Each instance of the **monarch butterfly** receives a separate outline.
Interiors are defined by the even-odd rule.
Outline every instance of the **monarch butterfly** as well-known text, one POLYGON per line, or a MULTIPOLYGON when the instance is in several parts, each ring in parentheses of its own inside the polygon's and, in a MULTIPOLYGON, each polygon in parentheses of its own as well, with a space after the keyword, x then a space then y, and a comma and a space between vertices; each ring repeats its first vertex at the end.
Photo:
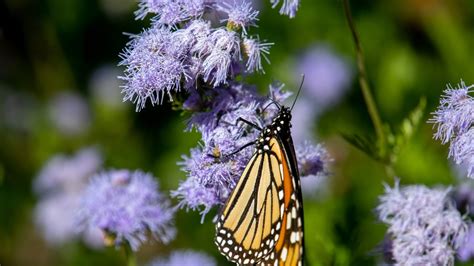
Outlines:
POLYGON ((248 163, 239 180, 223 208, 217 222, 215 242, 219 250, 228 260, 241 265, 273 265, 294 266, 303 264, 304 243, 303 238, 303 207, 300 181, 296 158, 290 131, 291 125, 291 109, 277 104, 280 110, 271 124, 262 129, 259 136, 255 142, 255 152, 248 163))

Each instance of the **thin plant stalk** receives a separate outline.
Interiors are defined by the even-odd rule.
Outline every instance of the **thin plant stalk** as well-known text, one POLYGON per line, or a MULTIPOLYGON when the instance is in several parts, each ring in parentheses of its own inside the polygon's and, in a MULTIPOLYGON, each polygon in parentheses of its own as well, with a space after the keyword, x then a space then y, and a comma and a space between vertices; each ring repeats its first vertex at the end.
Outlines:
POLYGON ((359 73, 358 79, 367 108, 373 124, 375 129, 376 135, 380 145, 380 152, 383 158, 385 156, 386 148, 386 141, 387 141, 383 127, 383 124, 381 119, 371 91, 367 77, 364 58, 360 42, 359 36, 356 29, 352 16, 349 3, 349 0, 343 0, 343 4, 344 8, 345 16, 352 34, 353 40, 355 45, 357 66, 359 73))
POLYGON ((129 266, 137 266, 137 263, 135 254, 131 248, 130 244, 127 243, 123 245, 124 247, 127 263, 126 265, 129 266))

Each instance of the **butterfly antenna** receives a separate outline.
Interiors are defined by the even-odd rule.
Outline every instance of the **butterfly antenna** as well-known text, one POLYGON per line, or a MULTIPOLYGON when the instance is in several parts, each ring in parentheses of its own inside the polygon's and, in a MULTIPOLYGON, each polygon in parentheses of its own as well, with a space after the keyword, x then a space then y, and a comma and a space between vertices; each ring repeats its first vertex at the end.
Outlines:
POLYGON ((300 92, 304 83, 305 76, 303 73, 301 77, 301 82, 298 90, 294 101, 292 105, 290 110, 292 111, 293 108, 295 104, 297 99, 298 99, 300 92))

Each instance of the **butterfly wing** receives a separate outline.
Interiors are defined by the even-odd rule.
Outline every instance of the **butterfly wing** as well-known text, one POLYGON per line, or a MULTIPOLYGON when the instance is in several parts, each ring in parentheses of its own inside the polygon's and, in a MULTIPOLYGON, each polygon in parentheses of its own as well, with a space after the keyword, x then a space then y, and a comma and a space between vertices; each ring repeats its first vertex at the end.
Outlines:
POLYGON ((250 160, 240 179, 229 198, 219 218, 216 230, 216 243, 220 251, 229 260, 236 263, 246 265, 250 264, 271 265, 300 265, 303 249, 303 218, 299 215, 302 211, 301 199, 299 193, 299 179, 295 180, 297 173, 295 166, 294 150, 288 157, 286 150, 278 136, 264 138, 264 142, 250 160))
POLYGON ((284 200, 285 210, 282 217, 282 226, 279 235, 281 236, 274 249, 269 255, 265 257, 261 264, 262 265, 298 266, 303 264, 304 241, 303 238, 303 210, 301 188, 294 150, 291 137, 284 142, 280 141, 282 145, 277 146, 276 153, 280 152, 282 159, 282 174, 284 182, 284 200))
POLYGON ((284 207, 283 202, 283 181, 279 166, 280 162, 276 155, 269 152, 256 152, 250 160, 239 181, 229 198, 219 218, 216 230, 216 243, 221 253, 225 255, 228 260, 240 264, 253 264, 258 262, 266 255, 271 253, 279 236, 279 231, 284 207))

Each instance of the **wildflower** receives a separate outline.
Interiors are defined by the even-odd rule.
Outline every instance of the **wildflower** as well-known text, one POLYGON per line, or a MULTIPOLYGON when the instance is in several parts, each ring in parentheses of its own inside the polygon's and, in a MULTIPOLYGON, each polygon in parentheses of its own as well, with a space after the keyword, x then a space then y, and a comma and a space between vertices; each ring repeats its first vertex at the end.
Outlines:
MULTIPOLYGON (((270 107, 263 111, 269 102, 267 98, 258 95, 255 89, 241 84, 230 84, 230 87, 223 89, 214 89, 211 102, 201 103, 207 111, 194 113, 190 121, 190 127, 196 128, 202 135, 202 141, 200 146, 192 149, 190 156, 183 156, 183 160, 179 164, 187 175, 187 179, 171 195, 181 200, 179 206, 194 210, 200 209, 203 216, 214 206, 223 204, 234 187, 253 153, 253 149, 249 147, 241 150, 237 153, 231 154, 248 144, 254 142, 260 132, 250 127, 244 123, 236 123, 240 117, 261 127, 269 123, 276 112, 270 107)), ((281 91, 281 87, 271 86, 271 94, 276 96, 279 100, 283 101, 290 95, 281 91)))
MULTIPOLYGON (((299 0, 282 0, 282 4, 279 12, 282 14, 288 15, 290 18, 294 18, 298 9, 299 5, 299 0)), ((275 8, 280 2, 280 0, 270 0, 271 5, 272 3, 272 8, 275 8)))
MULTIPOLYGON (((34 211, 34 218, 36 226, 38 227, 47 243, 54 246, 58 246, 78 238, 74 221, 75 211, 79 205, 80 194, 88 181, 89 177, 95 173, 102 165, 102 159, 100 153, 94 148, 86 148, 79 151, 74 156, 56 155, 47 162, 34 181, 33 186, 34 190, 39 196, 39 200, 34 211)), ((88 246, 95 247, 100 247, 95 240, 98 234, 88 230, 82 236, 83 240, 88 246)))
POLYGON ((187 53, 186 46, 176 44, 175 39, 178 35, 166 28, 155 25, 155 26, 136 36, 132 36, 132 40, 128 43, 127 47, 121 56, 123 60, 119 63, 126 66, 125 75, 120 77, 126 83, 122 86, 124 95, 124 100, 129 100, 136 104, 137 111, 143 108, 148 100, 153 104, 161 103, 165 94, 170 96, 172 92, 178 92, 181 88, 181 79, 187 79, 186 67, 187 68, 185 58, 179 56, 187 53))
POLYGON ((470 215, 474 215, 474 184, 470 183, 471 182, 466 182, 456 187, 452 194, 452 198, 453 198, 456 204, 456 208, 458 209, 460 213, 465 213, 470 215))
POLYGON ((315 111, 316 106, 313 101, 307 97, 300 97, 294 107, 292 111, 293 115, 292 122, 292 134, 294 142, 299 144, 306 140, 314 138, 315 127, 315 123, 317 115, 317 111, 315 111))
POLYGON ((389 226, 388 233, 391 237, 393 258, 396 262, 395 265, 452 265, 454 261, 454 254, 463 239, 467 226, 460 214, 453 205, 448 196, 450 189, 430 189, 420 185, 410 186, 399 188, 398 180, 394 188, 385 187, 385 194, 380 197, 380 203, 377 209, 380 220, 389 226))
POLYGON ((155 19, 158 23, 166 25, 173 25, 190 19, 197 18, 201 17, 204 13, 206 7, 212 7, 214 1, 208 0, 191 0, 193 1, 185 0, 140 0, 139 6, 139 10, 135 12, 137 19, 142 19, 149 14, 154 14, 156 15, 155 19))
POLYGON ((474 256, 474 225, 470 223, 468 231, 463 241, 457 251, 457 255, 460 260, 464 262, 471 260, 474 256))
POLYGON ((246 28, 250 26, 256 26, 256 22, 259 21, 257 17, 259 13, 258 11, 253 9, 251 2, 244 0, 236 1, 238 0, 233 0, 232 3, 225 2, 221 3, 218 7, 220 11, 222 11, 227 14, 228 18, 222 21, 227 21, 227 27, 233 29, 241 29, 246 36, 247 34, 246 28))
POLYGON ((469 94, 474 85, 466 87, 463 81, 455 88, 448 85, 440 101, 440 105, 433 115, 429 122, 434 124, 436 131, 433 138, 440 140, 444 144, 450 142, 449 154, 448 157, 452 157, 455 163, 459 165, 463 164, 467 166, 468 177, 474 178, 474 144, 472 140, 474 132, 471 126, 474 122, 474 100, 469 94))
POLYGON ((62 193, 57 195, 47 197, 39 202, 35 208, 34 214, 36 226, 40 229, 43 236, 48 243, 57 246, 65 243, 75 238, 76 237, 74 217, 76 207, 78 206, 78 198, 66 193, 62 193))
POLYGON ((327 151, 321 144, 315 145, 308 141, 306 141, 301 144, 297 145, 296 150, 296 156, 298 160, 298 167, 300 171, 300 176, 323 176, 328 174, 328 165, 331 160, 327 151))
POLYGON ((305 74, 305 83, 304 81, 302 92, 314 102, 313 105, 318 108, 313 111, 321 111, 337 103, 342 97, 348 88, 352 80, 353 74, 351 68, 347 62, 328 47, 319 45, 313 47, 302 55, 297 64, 297 72, 295 76, 296 77, 301 74, 305 74))
POLYGON ((199 252, 192 251, 186 250, 181 251, 174 251, 167 259, 160 258, 153 260, 148 266, 192 266, 196 265, 205 266, 213 266, 217 265, 216 261, 211 257, 203 253, 199 252))
POLYGON ((332 160, 324 147, 320 144, 315 145, 310 141, 305 141, 296 145, 295 150, 296 156, 298 163, 298 167, 301 179, 301 189, 304 196, 316 198, 323 198, 327 194, 326 192, 329 185, 328 179, 329 171, 329 165, 332 160))
POLYGON ((40 195, 48 195, 52 193, 73 192, 80 191, 88 181, 89 177, 95 173, 102 166, 102 158, 98 150, 94 148, 84 148, 72 156, 57 155, 50 159, 41 170, 34 182, 33 186, 35 191, 40 195))
POLYGON ((262 65, 261 58, 263 57, 268 64, 269 60, 267 56, 269 53, 270 46, 274 43, 261 43, 255 39, 244 38, 243 43, 244 51, 247 57, 246 68, 247 72, 252 72, 259 71, 264 73, 262 65))
POLYGON ((169 242, 175 235, 175 230, 172 224, 174 211, 170 209, 170 204, 158 191, 158 184, 151 175, 138 171, 132 172, 125 170, 115 171, 104 172, 93 177, 91 181, 82 195, 80 209, 77 220, 83 230, 98 228, 102 230, 107 237, 106 241, 110 241, 110 244, 120 245, 129 244, 134 251, 138 250, 140 245, 147 240, 147 233, 150 232, 155 238, 165 243, 169 242))

